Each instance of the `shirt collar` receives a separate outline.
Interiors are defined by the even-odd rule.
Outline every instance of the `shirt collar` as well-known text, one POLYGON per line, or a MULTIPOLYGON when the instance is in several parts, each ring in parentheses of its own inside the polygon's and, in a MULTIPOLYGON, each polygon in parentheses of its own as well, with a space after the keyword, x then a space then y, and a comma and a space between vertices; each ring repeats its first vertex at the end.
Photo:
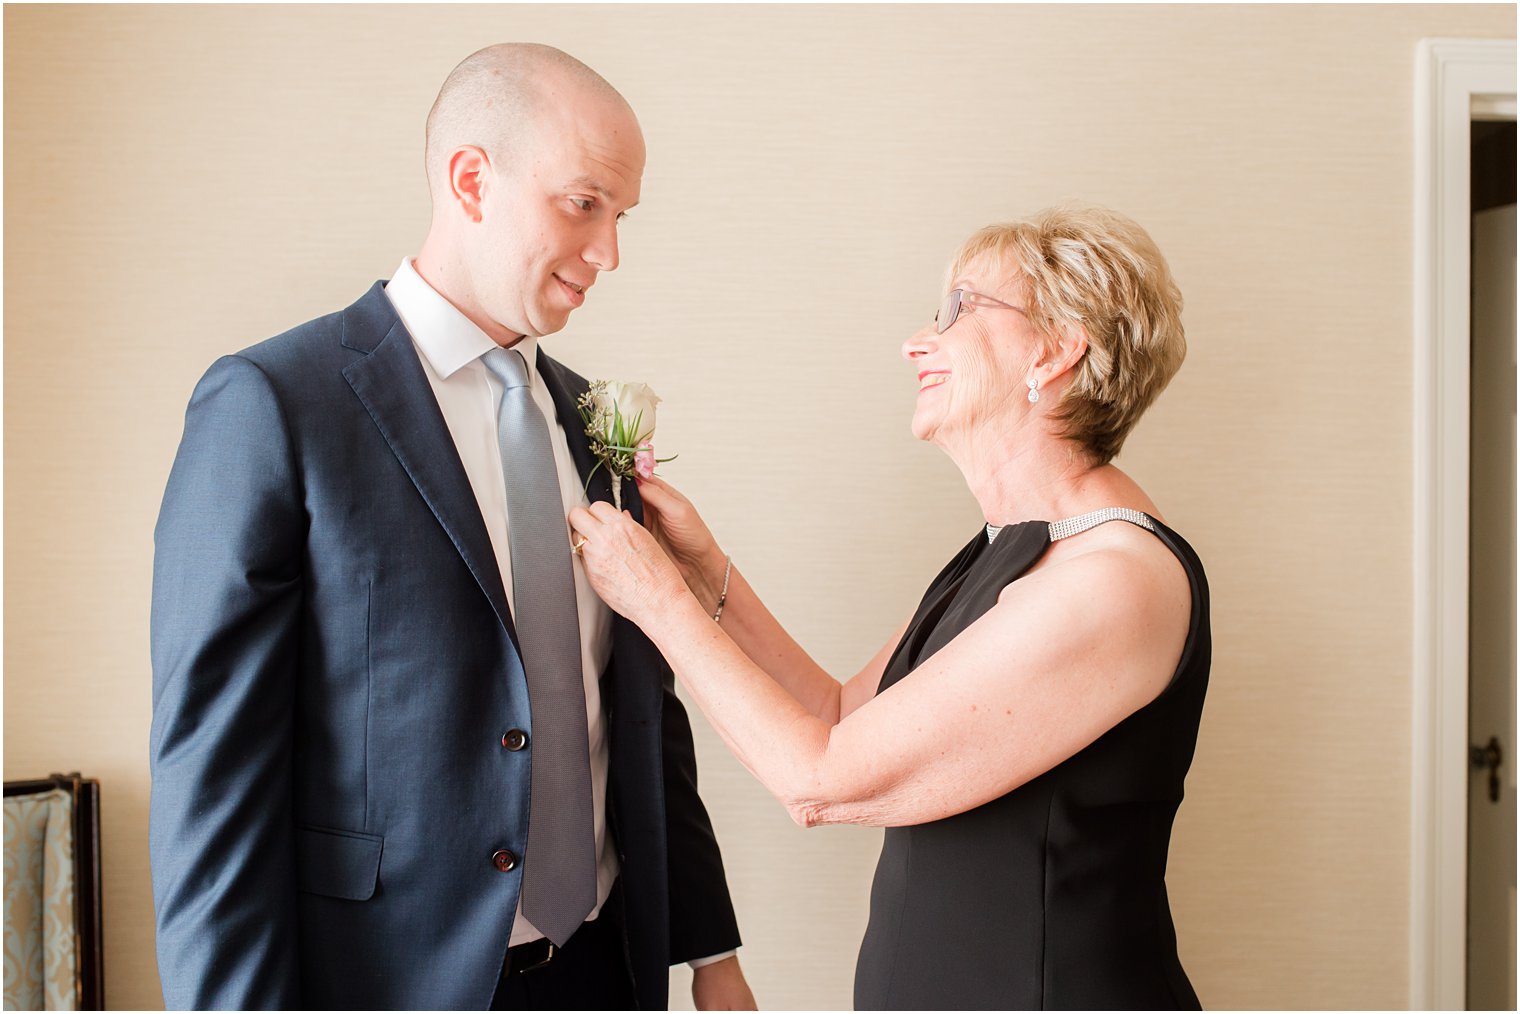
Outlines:
MULTIPOLYGON (((445 380, 498 345, 418 274, 410 259, 405 257, 385 288, 385 292, 421 354, 439 377, 445 380)), ((537 339, 526 335, 511 347, 522 354, 527 364, 529 382, 533 384, 536 373, 537 339)))

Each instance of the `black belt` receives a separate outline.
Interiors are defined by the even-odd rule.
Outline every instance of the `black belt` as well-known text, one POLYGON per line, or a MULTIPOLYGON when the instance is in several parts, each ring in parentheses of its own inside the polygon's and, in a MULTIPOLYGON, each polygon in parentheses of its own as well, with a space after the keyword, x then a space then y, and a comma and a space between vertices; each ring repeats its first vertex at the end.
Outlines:
POLYGON ((548 938, 540 939, 509 948, 503 967, 503 977, 529 972, 547 965, 553 960, 558 950, 548 938))
MULTIPOLYGON (((561 953, 562 948, 556 946, 546 937, 509 948, 503 966, 501 978, 532 971, 546 966, 561 953)), ((607 927, 614 922, 621 926, 620 885, 615 882, 614 888, 600 909, 597 920, 585 922, 577 932, 576 939, 581 939, 588 926, 607 927)))

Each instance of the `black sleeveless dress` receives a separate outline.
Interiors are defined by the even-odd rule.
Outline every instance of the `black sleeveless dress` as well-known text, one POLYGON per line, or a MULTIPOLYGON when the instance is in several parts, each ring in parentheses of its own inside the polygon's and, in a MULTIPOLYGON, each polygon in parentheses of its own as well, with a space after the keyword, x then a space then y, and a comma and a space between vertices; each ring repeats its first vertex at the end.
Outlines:
MULTIPOLYGON (((1182 538, 1149 516, 1130 511, 1178 556, 1192 585, 1192 614, 1185 646, 1173 680, 1159 696, 1071 758, 1005 795, 964 813, 924 824, 886 829, 854 985, 856 1009, 1199 1009, 1199 1001, 1179 961, 1164 878, 1171 828, 1193 754, 1207 684, 1211 650, 1207 584, 1199 558, 1182 538)), ((1003 530, 991 544, 981 531, 934 580, 883 674, 878 693, 897 682, 996 604, 1001 589, 1027 572, 1050 546, 1050 524, 1029 521, 1003 530)))

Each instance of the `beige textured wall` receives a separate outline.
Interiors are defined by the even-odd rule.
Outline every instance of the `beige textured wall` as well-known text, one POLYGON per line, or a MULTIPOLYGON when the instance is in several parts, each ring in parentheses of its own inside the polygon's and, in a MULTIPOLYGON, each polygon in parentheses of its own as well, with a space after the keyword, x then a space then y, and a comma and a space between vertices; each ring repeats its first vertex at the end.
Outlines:
MULTIPOLYGON (((1412 102, 1415 40, 1427 35, 1514 37, 1513 6, 1301 8, 810 7, 9 8, 5 10, 5 777, 77 768, 104 781, 108 998, 115 1008, 157 1005, 146 839, 150 534, 192 384, 213 358, 348 303, 419 244, 428 215, 420 161, 421 121, 447 69, 479 45, 513 38, 556 43, 604 72, 639 110, 651 151, 643 201, 624 230, 624 264, 550 346, 590 376, 648 378, 667 400, 660 449, 682 454, 667 474, 688 490, 783 621, 835 672, 850 673, 906 615, 929 579, 978 522, 956 470, 906 431, 915 386, 896 348, 934 309, 943 258, 974 227, 1070 196, 1111 204, 1146 223, 1169 256, 1187 298, 1190 361, 1121 458, 1201 552, 1213 579, 1216 664, 1195 767, 1175 838, 1170 878, 1184 959, 1206 1004, 1231 1007, 1398 1007, 1406 1002, 1410 612, 1412 102)), ((725 847, 747 945, 742 958, 765 1005, 846 1008, 878 831, 794 828, 698 722, 705 788, 725 847)))

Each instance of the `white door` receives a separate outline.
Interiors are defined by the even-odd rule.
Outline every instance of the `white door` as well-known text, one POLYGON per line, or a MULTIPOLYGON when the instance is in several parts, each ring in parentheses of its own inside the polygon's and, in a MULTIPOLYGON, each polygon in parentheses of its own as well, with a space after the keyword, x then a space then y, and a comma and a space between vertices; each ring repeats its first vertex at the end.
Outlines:
POLYGON ((1516 764, 1519 745, 1515 741, 1516 632, 1516 207, 1511 204, 1480 212, 1473 216, 1470 536, 1469 741, 1474 747, 1468 798, 1468 873, 1467 1008, 1478 1010, 1516 1009, 1516 764))

